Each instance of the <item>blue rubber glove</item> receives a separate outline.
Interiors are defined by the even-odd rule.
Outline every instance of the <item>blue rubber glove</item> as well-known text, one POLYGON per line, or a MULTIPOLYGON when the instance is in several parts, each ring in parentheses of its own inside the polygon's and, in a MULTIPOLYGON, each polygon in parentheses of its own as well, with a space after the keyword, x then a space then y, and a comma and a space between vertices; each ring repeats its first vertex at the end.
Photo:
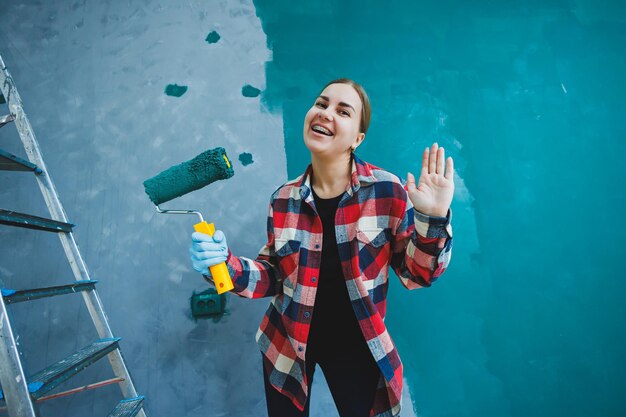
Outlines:
POLYGON ((213 237, 203 233, 195 232, 192 235, 192 243, 189 252, 193 268, 204 275, 211 276, 209 267, 219 264, 226 261, 228 256, 228 248, 226 239, 222 231, 219 230, 214 233, 213 237))

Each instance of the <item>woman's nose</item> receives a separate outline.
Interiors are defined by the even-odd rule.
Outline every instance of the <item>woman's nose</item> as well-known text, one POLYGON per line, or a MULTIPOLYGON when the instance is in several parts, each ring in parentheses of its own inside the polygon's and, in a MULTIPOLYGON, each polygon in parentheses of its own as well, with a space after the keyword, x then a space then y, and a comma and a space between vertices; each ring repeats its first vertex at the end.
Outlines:
POLYGON ((320 117, 320 118, 324 119, 331 120, 331 118, 330 114, 328 114, 326 110, 322 110, 319 115, 320 117))

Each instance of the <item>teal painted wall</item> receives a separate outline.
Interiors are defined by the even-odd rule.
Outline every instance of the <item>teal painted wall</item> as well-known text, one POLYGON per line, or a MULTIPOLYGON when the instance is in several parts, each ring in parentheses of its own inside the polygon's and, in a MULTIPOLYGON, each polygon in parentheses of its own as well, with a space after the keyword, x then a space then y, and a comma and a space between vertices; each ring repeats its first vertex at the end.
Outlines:
MULTIPOLYGON (((404 362, 408 388, 420 417, 626 416, 626 366, 625 285, 621 269, 625 258, 623 170, 626 103, 626 6, 617 1, 417 1, 259 1, 181 2, 173 0, 48 1, 18 0, 0 3, 0 51, 14 77, 70 220, 77 224, 75 237, 95 279, 116 336, 122 337, 123 353, 151 416, 201 417, 210 416, 259 417, 265 408, 260 362, 254 336, 269 300, 228 299, 231 313, 218 323, 190 320, 189 295, 207 288, 187 259, 191 219, 157 215, 143 191, 142 180, 214 146, 224 146, 235 163, 235 177, 181 198, 171 208, 197 208, 224 230, 234 254, 253 257, 264 242, 267 200, 274 188, 303 171, 309 158, 302 143, 302 122, 315 95, 329 79, 347 75, 363 83, 371 95, 374 114, 361 156, 404 177, 409 169, 417 171, 421 149, 436 140, 455 158, 457 173, 453 217, 455 246, 450 270, 430 289, 408 292, 392 277, 387 322, 404 362), (180 98, 163 93, 168 83, 189 87, 180 98)), ((95 335, 80 298, 65 297, 12 307, 21 349, 33 373, 92 341, 95 335)), ((0 284, 19 289, 64 284, 72 276, 55 235, 0 227, 0 284)), ((116 386, 44 403, 42 416, 106 415, 121 396, 116 386)), ((0 207, 46 216, 43 201, 31 176, 2 171, 0 175, 0 207)), ((320 371, 315 380, 312 417, 337 416, 320 371)), ((0 128, 0 147, 25 159, 14 126, 0 128)), ((63 389, 111 377, 107 364, 87 370, 63 389)), ((407 406, 401 417, 412 416, 407 406)))
POLYGON ((348 76, 362 83, 370 94, 374 110, 370 130, 358 153, 363 158, 405 177, 407 170, 417 171, 422 148, 437 140, 455 160, 457 172, 453 217, 455 243, 451 268, 432 288, 407 293, 394 278, 389 297, 388 327, 399 348, 417 412, 423 417, 464 416, 496 417, 511 416, 625 416, 626 404, 620 399, 626 390, 626 354, 624 257, 625 239, 623 168, 626 83, 626 3, 618 1, 588 1, 472 2, 447 0, 436 2, 387 1, 299 2, 256 0, 255 5, 274 57, 266 65, 267 89, 261 95, 269 110, 283 114, 288 177, 300 175, 310 158, 302 142, 303 117, 321 87, 332 78, 348 76))

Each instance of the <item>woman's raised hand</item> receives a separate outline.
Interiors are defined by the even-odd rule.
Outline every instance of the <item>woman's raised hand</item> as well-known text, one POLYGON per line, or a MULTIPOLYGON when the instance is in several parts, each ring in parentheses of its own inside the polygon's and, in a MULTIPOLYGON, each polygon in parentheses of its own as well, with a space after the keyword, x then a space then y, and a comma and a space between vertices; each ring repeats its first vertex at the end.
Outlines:
POLYGON ((445 217, 451 204, 454 192, 454 169, 452 156, 445 159, 444 147, 438 149, 438 144, 434 143, 431 148, 426 148, 423 154, 421 171, 419 180, 416 186, 414 174, 409 172, 407 176, 407 189, 408 195, 415 209, 420 212, 427 215, 445 217))

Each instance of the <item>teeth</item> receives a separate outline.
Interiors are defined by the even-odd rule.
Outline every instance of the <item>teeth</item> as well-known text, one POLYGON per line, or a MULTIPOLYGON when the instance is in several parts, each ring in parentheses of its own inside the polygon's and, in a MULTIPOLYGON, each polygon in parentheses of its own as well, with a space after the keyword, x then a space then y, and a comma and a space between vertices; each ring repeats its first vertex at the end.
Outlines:
POLYGON ((328 135, 332 135, 332 133, 330 131, 323 127, 318 125, 314 125, 312 128, 313 130, 318 131, 324 134, 328 135))

